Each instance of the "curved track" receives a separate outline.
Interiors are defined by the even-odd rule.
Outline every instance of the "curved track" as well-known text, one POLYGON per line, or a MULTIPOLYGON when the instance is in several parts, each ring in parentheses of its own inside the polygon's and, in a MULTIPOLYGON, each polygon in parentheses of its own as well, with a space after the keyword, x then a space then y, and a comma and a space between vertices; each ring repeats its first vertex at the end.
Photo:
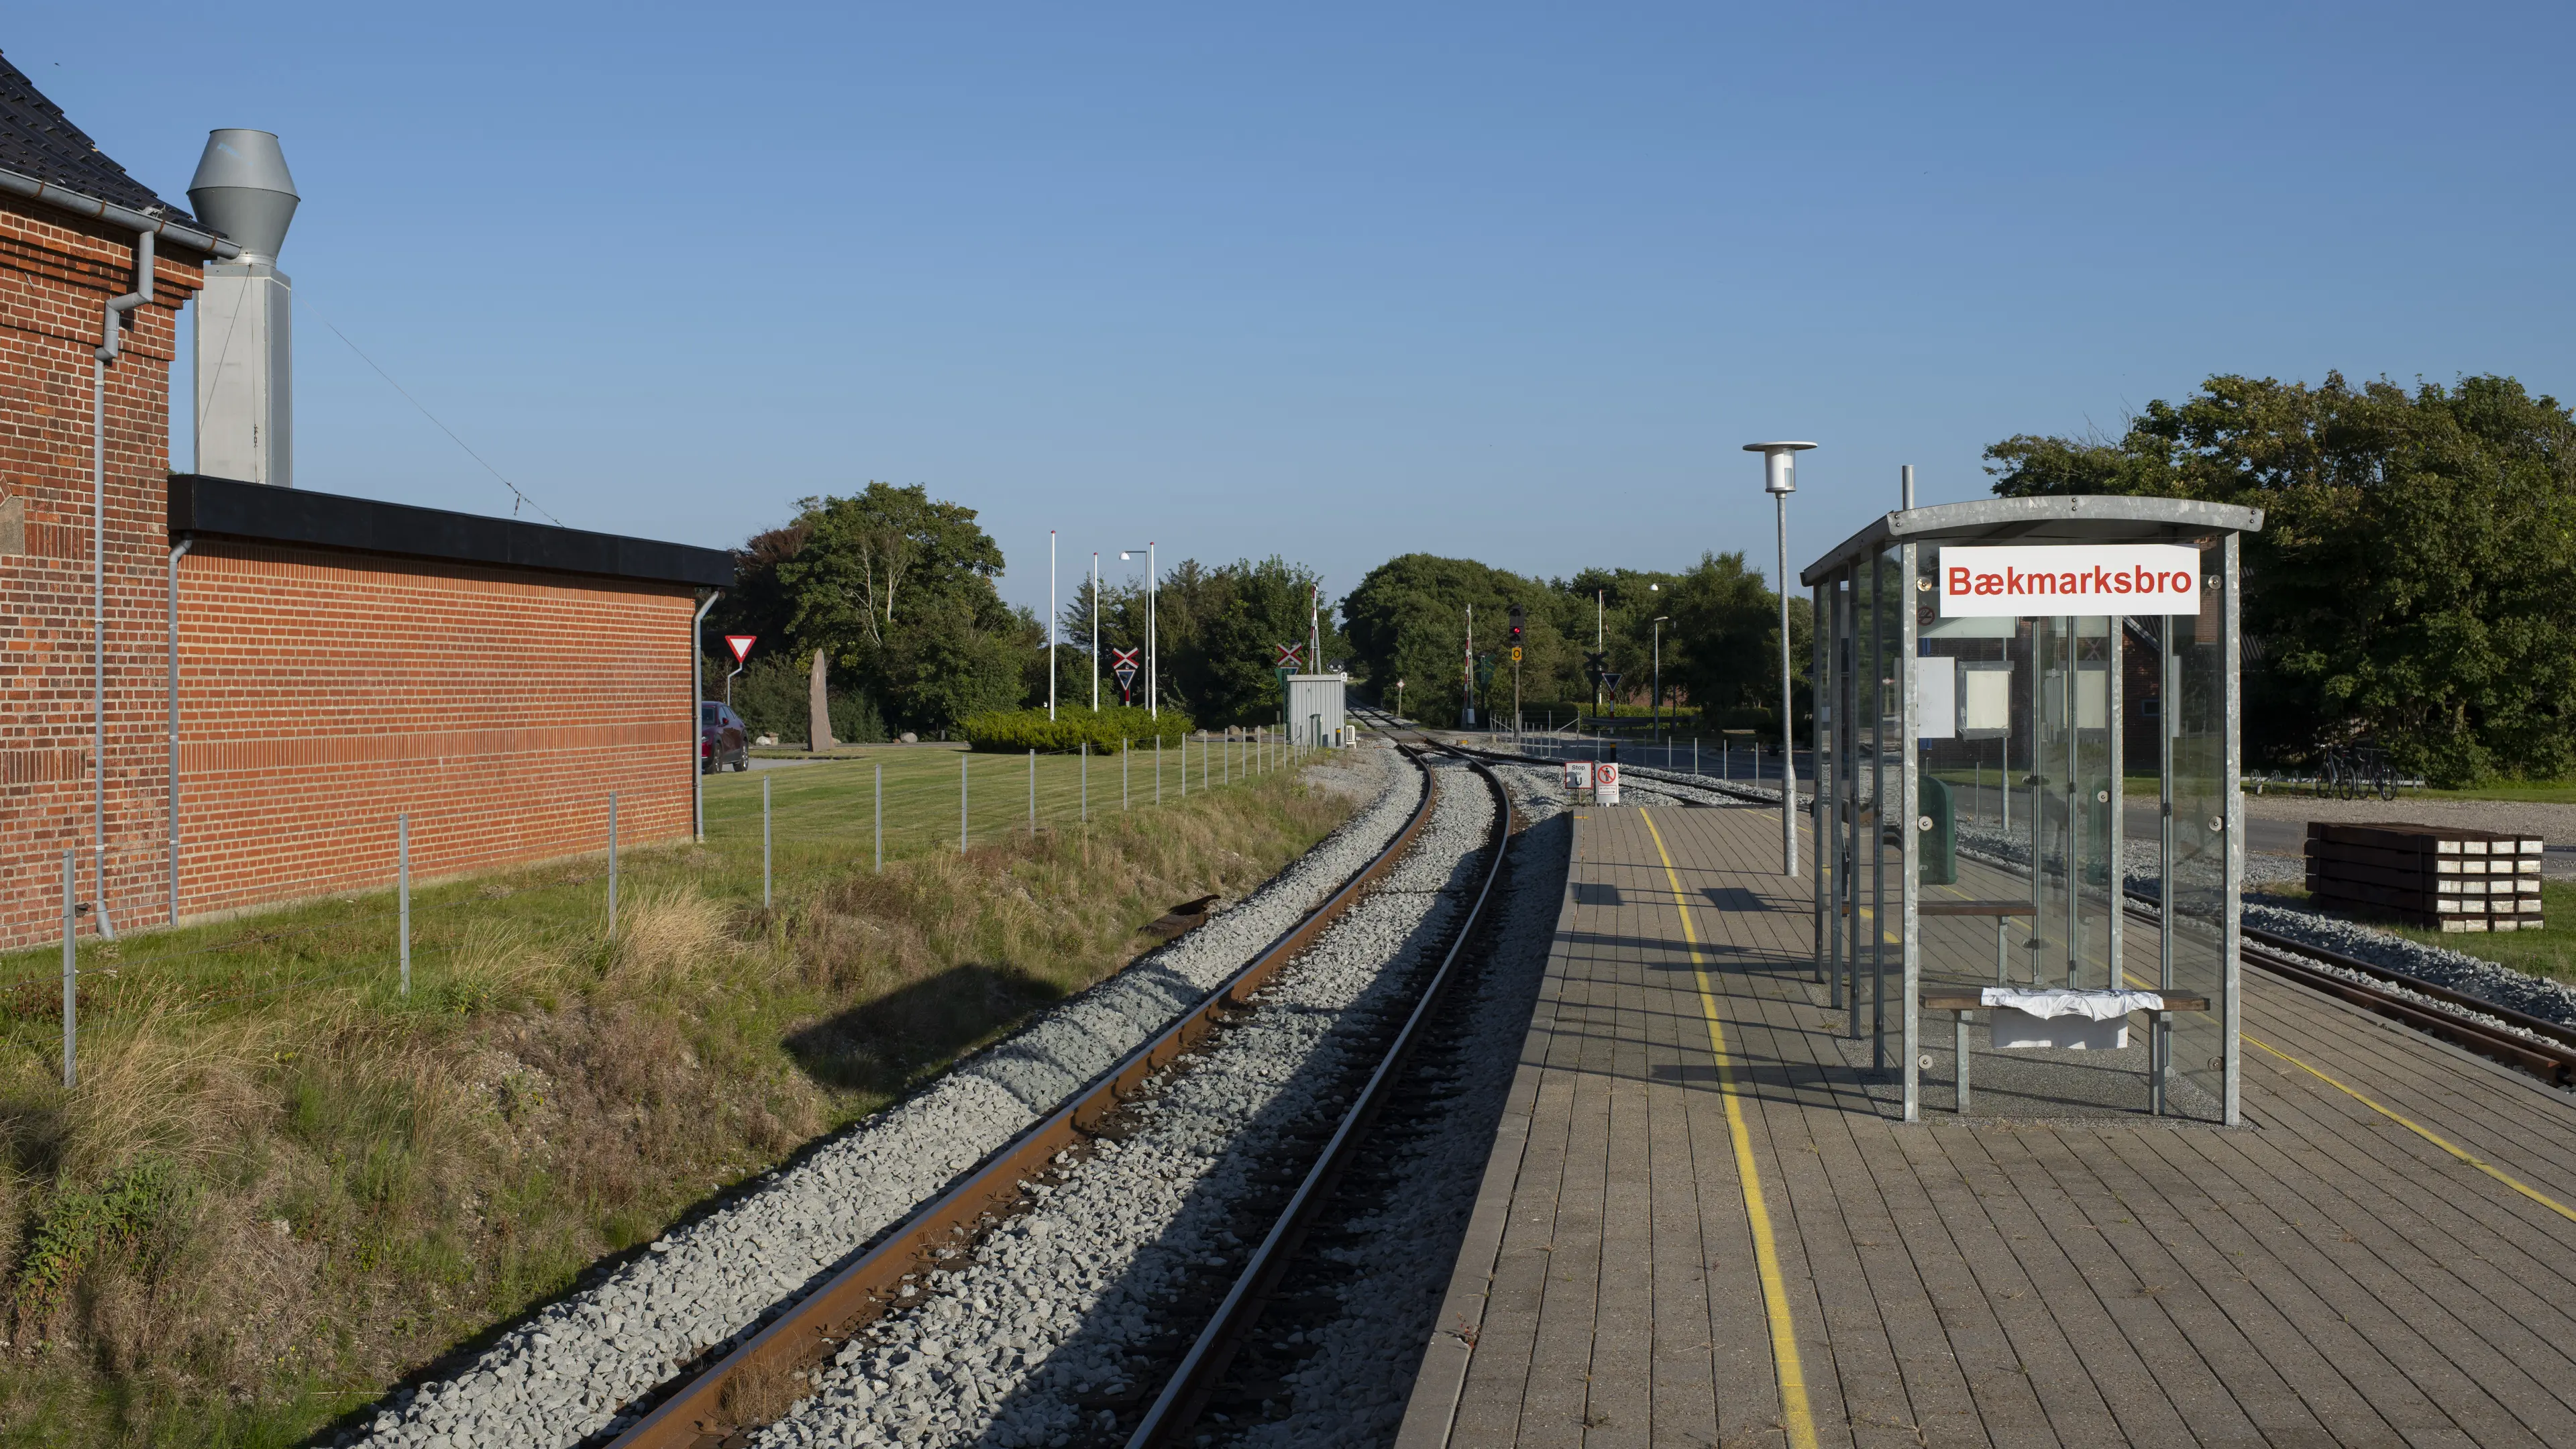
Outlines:
MULTIPOLYGON (((1408 748, 1428 783, 1419 809, 1393 842, 1326 903, 1176 1023, 956 1184, 729 1354, 682 1382, 612 1443, 618 1447, 913 1442, 919 1434, 886 1422, 888 1412, 915 1412, 933 1386, 964 1404, 926 1422, 940 1443, 984 1436, 966 1420, 981 1412, 994 1442, 1167 1443, 1193 1425, 1356 1145, 1381 1107, 1492 898, 1512 820, 1509 798, 1488 767, 1453 754, 1444 767, 1408 748), (1189 1261, 1167 1295, 1197 1331, 1174 1339, 1170 1320, 1146 1352, 1129 1343, 1060 1404, 1038 1392, 1045 1368, 1067 1380, 1089 1352, 1079 1320, 1119 1301, 1095 1268, 1117 1249, 1048 1258, 1097 1222, 1056 1223, 1083 1195, 1085 1163, 1152 1173, 1174 1122, 1198 1132, 1195 1163, 1222 1149, 1222 1113, 1192 1114, 1189 1093, 1225 1086, 1229 1053, 1256 1074, 1301 1074, 1291 1112, 1274 1103, 1246 1122, 1273 1131, 1263 1167, 1209 1214, 1216 1173, 1178 1197, 1227 1244, 1245 1241, 1225 1225, 1258 1211, 1269 1223, 1256 1246, 1189 1261), (1059 1281, 1011 1284, 1061 1320, 1005 1352, 966 1359, 972 1335, 906 1326, 912 1317, 931 1325, 943 1294, 948 1320, 989 1310, 1004 1294, 975 1272, 1022 1263, 1059 1281), (1311 957, 1340 955, 1345 997, 1307 1003, 1295 991, 1311 957), (1493 802, 1438 830, 1445 795, 1474 772, 1493 802), (1388 889, 1416 924, 1390 932, 1358 908, 1388 889), (1434 889, 1402 890, 1398 868, 1434 874, 1434 889), (1488 823, 1460 835, 1468 815, 1488 823), (1399 964, 1403 981, 1378 982, 1399 964), (1315 1116, 1328 1098, 1338 1113, 1315 1116)), ((1166 1189, 1189 1170, 1169 1159, 1149 1187, 1166 1189)), ((1259 1096, 1235 1091, 1232 1107, 1259 1096)))

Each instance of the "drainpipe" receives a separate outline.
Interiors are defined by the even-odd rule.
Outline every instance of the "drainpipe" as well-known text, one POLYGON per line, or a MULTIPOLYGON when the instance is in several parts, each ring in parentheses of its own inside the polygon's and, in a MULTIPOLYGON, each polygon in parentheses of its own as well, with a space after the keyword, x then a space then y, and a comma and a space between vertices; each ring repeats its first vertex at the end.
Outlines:
POLYGON ((691 744, 690 756, 693 786, 693 823, 696 842, 704 843, 703 790, 705 772, 700 754, 703 736, 702 716, 704 697, 702 678, 703 655, 700 632, 705 618, 716 602, 723 598, 723 590, 714 590, 699 606, 694 617, 690 640, 693 688, 690 714, 691 744))
POLYGON ((104 436, 107 365, 119 355, 123 313, 151 302, 154 289, 154 230, 139 230, 134 251, 134 291, 110 298, 103 307, 101 342, 94 354, 93 383, 93 581, 94 603, 93 669, 93 809, 95 908, 101 934, 106 940, 116 939, 108 902, 104 796, 106 765, 104 707, 106 618, 105 613, 104 536, 106 525, 104 436))
POLYGON ((193 538, 182 538, 169 553, 168 594, 168 701, 166 715, 168 730, 168 812, 167 835, 168 867, 168 924, 175 926, 179 920, 179 707, 178 694, 179 670, 177 620, 179 561, 191 550, 193 538))

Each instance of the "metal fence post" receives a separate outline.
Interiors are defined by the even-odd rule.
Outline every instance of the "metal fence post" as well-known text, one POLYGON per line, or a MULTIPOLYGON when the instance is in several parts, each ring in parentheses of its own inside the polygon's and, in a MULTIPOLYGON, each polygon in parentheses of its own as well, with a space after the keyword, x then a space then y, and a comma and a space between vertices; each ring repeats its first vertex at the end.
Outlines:
POLYGON ((1028 753, 1028 788, 1029 830, 1032 840, 1035 840, 1038 830, 1036 769, 1036 751, 1032 748, 1028 753))
POLYGON ((1188 759, 1187 746, 1190 738, 1186 732, 1181 736, 1179 754, 1179 785, 1178 798, 1185 800, 1187 793, 1187 775, 1188 759))
POLYGON ((1122 737, 1121 759, 1122 763, 1122 813, 1131 810, 1132 742, 1128 737, 1122 737))
POLYGON ((1155 742, 1156 749, 1155 772, 1155 803, 1159 806, 1162 800, 1163 742, 1158 730, 1155 742))
POLYGON ((874 835, 875 847, 874 870, 881 873, 883 862, 883 769, 882 762, 876 762, 874 769, 875 782, 874 791, 874 835))
POLYGON ((966 853, 968 846, 968 763, 972 755, 970 750, 960 754, 960 834, 959 853, 966 853))
POLYGON ((617 792, 611 791, 608 805, 608 875, 607 879, 608 935, 613 942, 617 929, 618 885, 617 792))
POLYGON ((399 995, 408 996, 411 971, 410 934, 410 900, 408 852, 408 814, 403 812, 397 815, 398 839, 398 925, 399 995))
POLYGON ((763 772, 763 910, 771 909, 773 901, 773 881, 772 778, 770 772, 763 772))
POLYGON ((1088 749, 1087 740, 1080 743, 1080 808, 1079 821, 1087 825, 1088 813, 1088 749))
POLYGON ((76 1085, 76 904, 77 851, 67 848, 63 854, 62 885, 63 1086, 68 1090, 76 1085))

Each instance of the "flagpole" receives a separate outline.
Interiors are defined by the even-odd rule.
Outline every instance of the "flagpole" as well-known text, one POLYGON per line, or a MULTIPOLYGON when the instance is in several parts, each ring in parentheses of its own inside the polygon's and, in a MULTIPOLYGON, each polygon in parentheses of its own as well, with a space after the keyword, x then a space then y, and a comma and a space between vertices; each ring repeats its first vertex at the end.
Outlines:
POLYGON ((1092 556, 1090 609, 1091 621, 1090 671, 1091 675, 1091 708, 1096 713, 1099 707, 1098 693, 1099 677, 1098 655, 1099 645, 1098 551, 1093 551, 1092 556))

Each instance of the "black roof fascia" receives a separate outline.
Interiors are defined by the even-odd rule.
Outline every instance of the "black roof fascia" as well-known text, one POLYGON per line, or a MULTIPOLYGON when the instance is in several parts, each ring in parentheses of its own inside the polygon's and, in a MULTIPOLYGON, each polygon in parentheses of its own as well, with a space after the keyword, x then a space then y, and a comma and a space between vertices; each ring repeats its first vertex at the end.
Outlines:
POLYGON ((258 542, 346 549, 409 557, 720 588, 733 586, 736 566, 731 552, 192 474, 172 474, 168 486, 168 527, 171 535, 210 535, 258 542))

